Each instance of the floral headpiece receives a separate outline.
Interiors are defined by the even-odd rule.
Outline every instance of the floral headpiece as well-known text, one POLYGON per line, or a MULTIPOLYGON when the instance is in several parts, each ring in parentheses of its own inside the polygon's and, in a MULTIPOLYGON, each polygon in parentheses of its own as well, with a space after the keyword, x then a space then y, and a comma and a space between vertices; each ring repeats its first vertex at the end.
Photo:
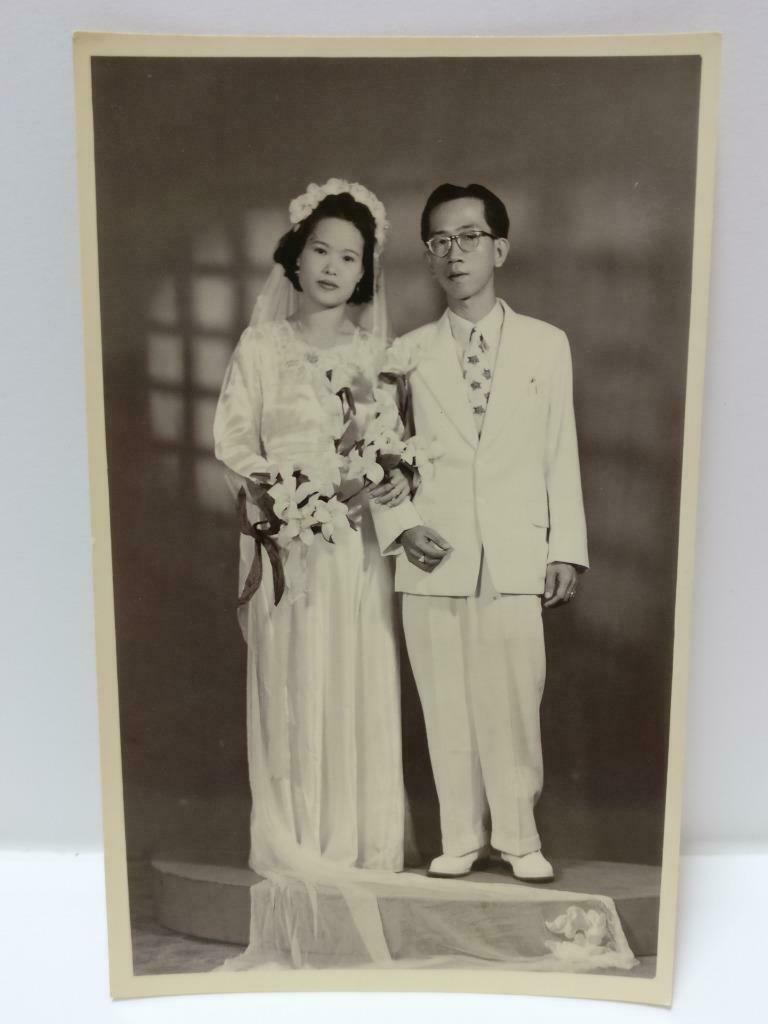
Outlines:
POLYGON ((309 184, 305 193, 291 201, 289 208, 289 219, 294 228, 311 214, 326 196, 349 193, 354 200, 369 208, 374 218, 376 243, 379 250, 383 247, 389 226, 384 205, 374 194, 357 182, 351 182, 338 178, 331 178, 322 186, 313 183, 309 184))

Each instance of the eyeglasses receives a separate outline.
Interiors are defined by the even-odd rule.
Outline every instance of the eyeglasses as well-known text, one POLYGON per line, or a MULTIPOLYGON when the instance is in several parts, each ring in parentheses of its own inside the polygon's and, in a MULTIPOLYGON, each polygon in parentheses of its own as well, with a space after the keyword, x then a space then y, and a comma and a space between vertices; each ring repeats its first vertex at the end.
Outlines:
POLYGON ((478 229, 470 229, 454 234, 440 234, 433 236, 426 241, 426 246, 433 255, 438 258, 444 258, 448 256, 454 240, 456 241, 460 250, 465 253, 475 252, 478 248, 483 237, 497 239, 498 237, 489 232, 478 229))

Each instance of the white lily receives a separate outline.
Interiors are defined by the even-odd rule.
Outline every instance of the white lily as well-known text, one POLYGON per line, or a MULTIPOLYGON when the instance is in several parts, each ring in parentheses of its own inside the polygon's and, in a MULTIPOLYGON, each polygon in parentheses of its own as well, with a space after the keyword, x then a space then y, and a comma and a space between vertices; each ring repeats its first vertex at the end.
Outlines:
POLYGON ((422 479, 430 479, 434 473, 434 461, 442 456, 444 450, 436 440, 426 441, 416 434, 405 443, 403 454, 403 461, 417 468, 422 479))
POLYGON ((351 528, 346 506, 334 496, 327 501, 318 501, 314 508, 314 521, 321 524, 321 532, 326 541, 331 541, 336 534, 351 528))
POLYGON ((375 437, 372 442, 372 445, 380 455, 402 455, 405 445, 395 430, 385 427, 375 437))
POLYGON ((411 373, 418 365, 423 355, 425 342, 415 342, 401 338, 396 338, 386 352, 380 373, 397 376, 405 376, 411 373))
POLYGON ((369 429, 378 432, 385 429, 393 430, 397 429, 400 419, 398 408, 392 393, 386 388, 379 386, 374 389, 374 404, 373 411, 374 415, 369 429))
POLYGON ((378 450, 373 444, 367 444, 360 453, 356 448, 351 452, 348 458, 347 479, 353 479, 368 480, 375 484, 380 483, 384 476, 384 471, 377 461, 378 450))
POLYGON ((268 492, 273 501, 275 515, 284 521, 304 500, 317 491, 317 487, 311 480, 298 484, 293 467, 280 467, 279 473, 281 480, 270 488, 268 492))
POLYGON ((279 531, 277 537, 278 544, 282 546, 288 546, 293 539, 298 538, 307 546, 313 543, 315 535, 312 529, 315 519, 315 510, 320 500, 315 495, 302 509, 295 505, 288 509, 284 518, 284 525, 279 531))

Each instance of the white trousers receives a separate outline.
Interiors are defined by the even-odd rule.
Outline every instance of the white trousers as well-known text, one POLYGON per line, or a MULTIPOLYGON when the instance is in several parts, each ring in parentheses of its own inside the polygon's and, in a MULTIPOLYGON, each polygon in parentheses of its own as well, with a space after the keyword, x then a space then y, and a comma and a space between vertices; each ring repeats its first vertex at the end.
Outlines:
POLYGON ((439 805, 444 854, 459 856, 482 847, 488 842, 488 811, 492 822, 491 843, 496 849, 518 856, 541 848, 533 813, 543 782, 539 712, 545 677, 545 655, 540 596, 532 595, 503 595, 495 597, 439 597, 403 594, 403 619, 408 651, 423 710, 439 805))

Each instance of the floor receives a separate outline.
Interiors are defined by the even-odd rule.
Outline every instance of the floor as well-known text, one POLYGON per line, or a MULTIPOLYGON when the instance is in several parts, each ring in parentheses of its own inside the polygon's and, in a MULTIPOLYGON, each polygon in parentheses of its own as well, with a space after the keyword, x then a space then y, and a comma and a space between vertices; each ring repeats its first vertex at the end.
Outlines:
POLYGON ((223 964, 227 958, 238 955, 245 947, 185 936, 167 929, 155 921, 148 864, 132 862, 129 866, 129 879, 131 899, 131 915, 134 973, 138 975, 154 975, 174 973, 206 973, 223 964))
MULTIPOLYGON (((150 878, 147 863, 133 861, 129 866, 134 971, 135 975, 153 975, 183 973, 205 973, 219 967, 229 958, 237 955, 244 950, 242 946, 188 937, 169 930, 157 923, 154 918, 150 878)), ((601 971, 605 975, 613 974, 643 978, 654 977, 656 969, 656 957, 643 957, 633 971, 601 971)))

